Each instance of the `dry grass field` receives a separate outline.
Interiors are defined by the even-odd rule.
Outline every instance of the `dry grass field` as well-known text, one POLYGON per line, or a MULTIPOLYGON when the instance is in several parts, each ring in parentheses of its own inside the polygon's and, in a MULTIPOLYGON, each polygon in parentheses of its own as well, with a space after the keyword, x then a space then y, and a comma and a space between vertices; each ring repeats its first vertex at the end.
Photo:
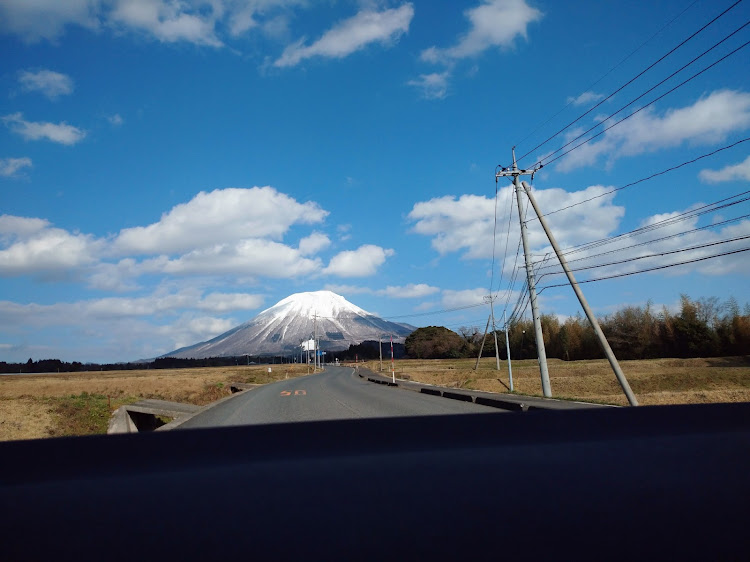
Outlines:
POLYGON ((272 373, 267 373, 268 365, 185 369, 67 373, 44 375, 0 375, 0 440, 29 439, 54 436, 81 435, 105 432, 111 412, 121 405, 147 398, 153 398, 204 405, 231 394, 225 383, 238 382, 263 384, 290 377, 297 377, 307 373, 306 367, 298 365, 272 365, 272 373))
MULTIPOLYGON (((678 404, 750 401, 750 356, 700 359, 661 359, 621 362, 621 366, 640 405, 678 404)), ((496 360, 492 358, 482 358, 478 370, 474 372, 475 359, 447 360, 403 360, 395 362, 396 377, 406 376, 415 381, 439 385, 495 392, 509 392, 507 363, 500 361, 500 371, 496 371, 496 360)), ((568 362, 552 358, 548 363, 553 397, 627 405, 627 401, 609 365, 606 360, 577 361, 568 362)), ((538 363, 534 360, 512 361, 515 393, 542 396, 538 363)), ((378 371, 378 361, 369 363, 369 368, 378 371)), ((383 362, 384 372, 389 372, 390 363, 383 362)))
MULTIPOLYGON (((229 395, 227 382, 264 383, 307 374, 307 367, 299 365, 274 365, 269 375, 267 365, 186 369, 72 373, 45 375, 0 375, 0 440, 29 439, 56 436, 104 433, 112 411, 121 405, 146 398, 153 398, 204 405, 229 395)), ((639 402, 644 405, 750 401, 750 356, 704 359, 666 359, 635 361, 622 361, 621 365, 639 402)), ((509 392, 507 365, 501 361, 501 371, 496 371, 494 358, 483 358, 477 371, 473 370, 475 360, 400 360, 395 363, 397 377, 439 385, 496 392, 509 392)), ((569 362, 549 360, 552 393, 556 397, 625 405, 626 400, 606 360, 569 362)), ((513 361, 514 388, 517 394, 542 395, 537 360, 513 361)), ((378 372, 380 362, 372 361, 362 365, 378 372)), ((391 362, 383 362, 384 373, 389 371, 391 362)))

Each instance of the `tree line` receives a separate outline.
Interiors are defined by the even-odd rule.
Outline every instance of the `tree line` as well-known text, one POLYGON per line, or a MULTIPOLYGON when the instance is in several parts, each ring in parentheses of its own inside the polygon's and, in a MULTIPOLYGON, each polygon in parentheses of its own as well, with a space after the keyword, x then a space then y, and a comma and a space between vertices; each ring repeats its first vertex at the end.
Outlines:
POLYGON ((293 356, 279 356, 247 356, 215 357, 198 359, 167 357, 157 358, 151 361, 119 363, 82 363, 77 361, 67 362, 56 359, 46 359, 35 361, 31 358, 25 363, 11 363, 0 361, 0 372, 5 374, 18 373, 28 374, 39 373, 100 371, 155 369, 168 369, 230 366, 248 364, 262 364, 288 363, 293 361, 293 356))
MULTIPOLYGON (((743 311, 733 297, 723 302, 717 297, 694 299, 682 294, 678 313, 670 312, 665 306, 656 311, 650 302, 644 306, 627 306, 610 315, 597 319, 615 355, 620 359, 682 358, 744 355, 750 353, 750 306, 746 304, 743 311)), ((556 316, 543 314, 540 318, 547 357, 571 361, 604 358, 596 337, 587 319, 579 314, 562 322, 556 316)), ((477 356, 484 334, 476 328, 462 327, 456 332, 440 327, 419 328, 407 338, 405 344, 407 357, 416 358, 456 358, 477 356)), ((512 359, 528 359, 537 357, 532 320, 522 319, 510 324, 508 333, 512 359)), ((494 335, 489 331, 482 350, 483 355, 494 355, 494 335)), ((497 335, 501 359, 507 359, 504 332, 498 330, 497 335)))
MULTIPOLYGON (((618 359, 684 358, 747 355, 750 351, 750 305, 746 304, 743 311, 733 296, 723 302, 717 297, 694 299, 682 294, 679 312, 672 313, 665 306, 656 311, 651 303, 641 307, 631 305, 597 320, 618 359)), ((158 358, 153 361, 103 364, 95 363, 67 362, 57 359, 29 360, 25 363, 11 363, 0 361, 0 373, 41 373, 209 367, 246 364, 294 362, 295 355, 279 355, 274 357, 215 357, 202 359, 158 358)), ((477 357, 484 333, 475 328, 463 327, 456 332, 440 326, 431 326, 418 329, 407 337, 404 344, 394 344, 395 358, 458 358, 477 357)), ((586 318, 579 314, 562 322, 556 316, 543 314, 540 318, 547 357, 571 361, 604 358, 595 335, 586 318)), ((512 359, 529 359, 537 357, 532 320, 522 319, 510 324, 508 332, 512 359)), ((329 354, 327 360, 379 359, 380 342, 367 341, 357 345, 351 345, 348 350, 329 354)), ((482 351, 483 356, 494 356, 494 333, 488 332, 482 351)), ((496 331, 501 359, 507 359, 504 331, 496 331)), ((390 342, 383 343, 383 360, 390 359, 390 342)))

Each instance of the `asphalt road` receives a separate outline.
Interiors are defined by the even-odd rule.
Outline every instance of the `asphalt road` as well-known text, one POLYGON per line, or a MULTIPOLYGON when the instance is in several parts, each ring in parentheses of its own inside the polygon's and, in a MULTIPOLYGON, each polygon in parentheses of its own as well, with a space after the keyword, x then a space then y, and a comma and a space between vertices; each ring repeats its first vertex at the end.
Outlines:
POLYGON ((350 367, 327 367, 323 373, 273 383, 242 393, 195 416, 180 426, 180 428, 196 428, 342 419, 481 413, 503 413, 499 409, 402 390, 372 383, 360 377, 350 367))

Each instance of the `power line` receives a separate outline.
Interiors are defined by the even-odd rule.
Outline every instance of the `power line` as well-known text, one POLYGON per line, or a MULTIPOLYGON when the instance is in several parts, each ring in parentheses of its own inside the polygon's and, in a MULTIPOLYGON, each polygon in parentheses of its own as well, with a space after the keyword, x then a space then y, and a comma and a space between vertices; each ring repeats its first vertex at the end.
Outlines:
POLYGON ((607 72, 581 92, 576 98, 572 98, 564 107, 533 130, 517 144, 517 146, 522 144, 536 132, 559 115, 574 103, 574 101, 584 93, 589 91, 641 49, 680 17, 694 5, 696 4, 698 0, 694 0, 689 5, 660 29, 614 66, 610 68, 607 72))
MULTIPOLYGON (((721 152, 734 147, 745 142, 750 141, 750 137, 747 137, 733 143, 697 157, 635 181, 629 183, 606 192, 567 206, 545 213, 546 216, 560 212, 608 195, 617 192, 660 176, 721 152)), ((528 220, 528 223, 539 219, 534 217, 528 220)))
POLYGON ((492 254, 491 271, 491 277, 489 293, 491 297, 492 293, 494 284, 494 274, 495 252, 496 242, 497 220, 497 211, 498 191, 497 180, 495 187, 494 210, 494 215, 493 238, 492 254))
MULTIPOLYGON (((518 265, 518 261, 522 240, 520 233, 519 234, 518 245, 514 262, 512 279, 507 290, 506 302, 503 313, 505 314, 508 308, 513 288, 515 284, 519 270, 518 265)), ((519 220, 522 222, 526 220, 529 204, 527 199, 525 208, 523 212, 523 216, 520 215, 521 211, 519 208, 519 220)))
POLYGON ((473 304, 457 307, 421 313, 417 313, 401 315, 394 316, 380 317, 383 319, 390 319, 401 318, 416 317, 427 316, 435 314, 439 314, 451 312, 484 306, 486 304, 483 302, 481 303, 473 304))
MULTIPOLYGON (((601 125, 657 88, 675 76, 736 34, 750 24, 750 19, 740 27, 707 49, 677 70, 647 90, 642 93, 637 97, 588 129, 569 141, 565 144, 543 158, 539 163, 550 158, 551 156, 564 149, 601 125)), ((700 72, 707 71, 710 66, 700 72)), ((692 79, 701 73, 699 73, 690 78, 692 79)))
MULTIPOLYGON (((578 281, 578 284, 588 283, 612 279, 665 269, 669 268, 726 256, 748 251, 750 251, 750 247, 722 253, 671 264, 630 272, 618 274, 586 280, 578 281)), ((564 283, 560 284, 556 284, 543 287, 539 290, 539 293, 549 288, 568 286, 568 283, 564 283)))
MULTIPOLYGON (((741 216, 704 226, 695 228, 690 230, 639 243, 609 251, 591 255, 586 257, 567 260, 568 263, 593 259, 593 258, 611 254, 638 247, 678 237, 697 232, 702 230, 714 228, 741 220, 750 217, 750 213, 741 216)), ((547 269, 553 267, 558 267, 557 263, 552 265, 542 266, 538 269, 547 269)))
POLYGON ((541 143, 537 145, 518 159, 521 160, 546 144, 577 122, 617 94, 652 68, 668 57, 727 13, 744 0, 737 0, 737 1, 688 37, 642 71, 622 85, 613 92, 575 119, 541 143))
MULTIPOLYGON (((600 136, 609 130, 625 121, 686 84, 750 44, 750 40, 740 46, 682 82, 649 102, 640 108, 589 138, 575 146, 543 164, 546 166, 570 153, 600 136)), ((538 164, 547 159, 549 157, 544 157, 538 164)))
POLYGON ((642 227, 611 237, 596 240, 577 246, 568 249, 562 253, 567 255, 609 244, 619 240, 632 237, 647 232, 668 226, 682 221, 709 213, 720 209, 725 208, 750 200, 750 190, 699 207, 642 227), (736 201, 731 200, 741 198, 736 201))
MULTIPOLYGON (((666 256, 705 248, 738 241, 750 238, 750 235, 746 235, 729 239, 707 243, 681 249, 656 253, 644 256, 637 256, 617 261, 586 266, 575 268, 571 268, 570 271, 581 271, 624 264, 640 260, 666 256)), ((562 270, 558 272, 552 272, 543 274, 540 278, 546 275, 558 275, 564 273, 562 270)))
MULTIPOLYGON (((508 247, 513 210, 513 190, 509 188, 508 193, 509 197, 508 198, 509 205, 508 216, 508 225, 506 235, 505 247, 498 285, 498 292, 495 296, 499 295, 500 290, 499 288, 502 284, 507 256, 508 247)), ((497 190, 497 179, 496 181, 496 192, 497 190)), ((519 242, 520 244, 520 237, 519 242)))

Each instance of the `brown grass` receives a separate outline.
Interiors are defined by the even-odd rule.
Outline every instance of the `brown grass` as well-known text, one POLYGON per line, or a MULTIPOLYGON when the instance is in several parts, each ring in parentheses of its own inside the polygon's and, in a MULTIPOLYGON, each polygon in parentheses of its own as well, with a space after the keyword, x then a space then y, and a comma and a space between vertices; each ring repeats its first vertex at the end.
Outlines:
POLYGON ((263 384, 290 377, 296 377, 308 373, 305 365, 272 365, 272 373, 267 373, 268 365, 205 368, 70 373, 46 375, 0 375, 0 440, 28 439, 52 436, 93 434, 106 432, 106 423, 112 411, 121 405, 148 398, 152 398, 203 405, 213 402, 230 394, 227 383, 236 382, 263 384))
POLYGON ((54 426, 55 422, 51 409, 47 404, 30 399, 17 399, 15 400, 0 400, 0 441, 23 439, 31 439, 48 435, 54 426))
MULTIPOLYGON (((303 365, 274 365, 269 375, 266 366, 248 366, 163 370, 97 372, 45 375, 0 375, 0 440, 27 439, 52 436, 100 433, 106 430, 106 421, 113 410, 121 405, 146 398, 153 398, 204 405, 229 395, 228 382, 240 382, 262 384, 308 373, 303 365)), ((620 362, 638 401, 644 405, 750 401, 750 357, 706 359, 667 359, 620 362)), ((484 358, 477 372, 473 370, 475 360, 401 360, 396 362, 397 376, 439 385, 497 392, 508 392, 507 365, 501 361, 501 371, 496 371, 494 358, 484 358)), ((550 359, 549 366, 552 391, 555 397, 626 405, 626 400, 606 360, 567 362, 550 359)), ((542 395, 537 360, 525 360, 512 363, 515 391, 519 394, 542 395)), ((371 362, 364 365, 377 372, 380 363, 371 362)))
MULTIPOLYGON (((622 361, 621 366, 635 395, 643 405, 750 401, 750 356, 701 359, 663 359, 636 361, 622 361)), ((476 360, 402 360, 396 362, 397 376, 408 375, 412 380, 445 386, 504 393, 509 392, 507 364, 501 360, 501 371, 496 371, 494 358, 483 358, 477 371, 472 370, 476 360)), ((586 400, 615 404, 626 405, 627 401, 607 361, 601 360, 568 362, 554 359, 547 361, 553 397, 586 400)), ((541 384, 537 360, 512 361, 515 393, 541 396, 541 384)), ((379 364, 371 361, 370 368, 377 371, 379 364)))

